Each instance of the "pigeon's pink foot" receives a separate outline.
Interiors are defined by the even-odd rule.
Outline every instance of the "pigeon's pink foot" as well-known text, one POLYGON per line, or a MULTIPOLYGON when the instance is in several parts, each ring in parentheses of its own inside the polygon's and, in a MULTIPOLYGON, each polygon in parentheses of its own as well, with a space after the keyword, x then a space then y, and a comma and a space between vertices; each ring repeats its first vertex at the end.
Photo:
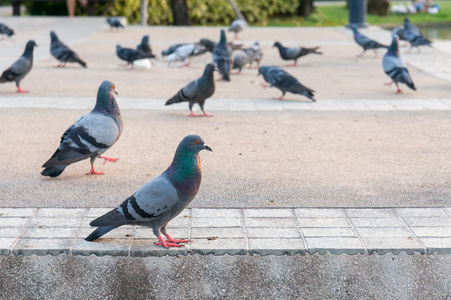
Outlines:
POLYGON ((104 175, 102 174, 104 173, 100 172, 95 171, 94 167, 92 165, 91 170, 85 175, 104 175))
POLYGON ((176 243, 168 242, 167 242, 160 236, 157 238, 161 241, 159 242, 154 243, 158 246, 162 246, 168 249, 170 247, 182 247, 182 245, 176 243))
POLYGON ((263 83, 259 84, 265 89, 269 87, 269 85, 263 83))
POLYGON ((194 117, 199 117, 202 115, 197 115, 192 112, 191 112, 189 116, 194 117))
POLYGON ((186 63, 181 66, 182 67, 189 67, 190 64, 188 63, 186 63))
POLYGON ((283 95, 277 98, 271 98, 274 100, 282 100, 283 99, 283 95))
POLYGON ((167 238, 166 242, 173 243, 188 243, 189 241, 190 240, 177 239, 173 239, 169 234, 165 234, 166 238, 167 238))
POLYGON ((294 64, 289 64, 286 66, 291 67, 292 67, 296 66, 296 62, 292 63, 294 64))
POLYGON ((388 82, 390 83, 384 83, 384 85, 389 86, 390 86, 394 83, 392 82, 388 82))
POLYGON ((397 89, 396 94, 402 94, 403 93, 402 90, 398 88, 398 91, 397 89))
POLYGON ((204 112, 202 116, 207 117, 213 117, 213 115, 208 114, 204 112))
POLYGON ((237 75, 241 73, 241 70, 239 70, 233 73, 233 74, 237 75))
POLYGON ((21 86, 19 86, 16 92, 17 93, 29 93, 29 91, 22 90, 20 87, 21 86))
POLYGON ((104 163, 105 165, 107 161, 112 162, 116 162, 116 161, 120 159, 118 158, 113 158, 102 156, 97 157, 103 159, 104 159, 104 163))

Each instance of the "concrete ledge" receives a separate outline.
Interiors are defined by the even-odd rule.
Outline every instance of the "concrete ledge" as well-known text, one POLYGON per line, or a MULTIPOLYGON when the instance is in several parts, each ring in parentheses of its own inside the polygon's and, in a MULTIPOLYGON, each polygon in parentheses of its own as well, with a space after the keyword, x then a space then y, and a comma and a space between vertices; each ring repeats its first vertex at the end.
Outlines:
POLYGON ((152 256, 210 255, 255 255, 336 254, 381 254, 392 253, 451 254, 451 208, 393 208, 377 209, 353 208, 341 209, 315 208, 227 209, 197 208, 187 209, 169 224, 168 231, 174 238, 186 238, 191 241, 182 247, 166 249, 153 245, 157 241, 150 228, 138 226, 122 226, 94 242, 88 242, 83 239, 95 229, 88 225, 93 219, 110 210, 109 208, 0 208, 0 254, 20 256, 39 255, 75 255, 122 256, 143 257, 152 256))

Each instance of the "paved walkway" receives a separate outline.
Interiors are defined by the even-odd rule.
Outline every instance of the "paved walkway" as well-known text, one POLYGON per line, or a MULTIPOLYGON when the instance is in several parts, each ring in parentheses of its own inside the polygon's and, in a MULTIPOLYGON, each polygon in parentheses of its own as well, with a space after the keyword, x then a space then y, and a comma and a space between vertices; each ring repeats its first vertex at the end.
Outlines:
POLYGON ((289 208, 262 209, 258 208, 240 209, 207 209, 197 208, 187 209, 169 224, 168 230, 174 238, 187 238, 191 241, 183 247, 166 249, 153 245, 157 240, 154 236, 151 229, 138 226, 123 226, 109 233, 95 242, 87 242, 83 239, 94 229, 88 225, 92 220, 110 210, 109 208, 0 208, 0 254, 5 255, 57 255, 62 253, 72 255, 154 256, 200 254, 229 255, 244 255, 253 254, 268 255, 329 253, 336 254, 384 254, 390 252, 397 254, 401 252, 428 254, 434 253, 441 254, 451 253, 451 208, 423 208, 347 209, 289 208))

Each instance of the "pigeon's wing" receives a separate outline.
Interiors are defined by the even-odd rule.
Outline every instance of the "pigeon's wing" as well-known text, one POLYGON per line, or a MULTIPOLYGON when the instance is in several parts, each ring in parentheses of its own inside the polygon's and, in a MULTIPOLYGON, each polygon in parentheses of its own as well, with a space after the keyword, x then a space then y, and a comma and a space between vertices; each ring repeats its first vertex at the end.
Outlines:
POLYGON ((284 70, 278 67, 271 67, 266 73, 264 76, 264 79, 271 85, 269 86, 274 86, 278 84, 283 78, 286 73, 284 70))
POLYGON ((298 58, 302 53, 302 48, 294 47, 289 47, 291 48, 286 48, 286 54, 287 58, 292 59, 298 58))
POLYGON ((355 40, 358 44, 364 48, 371 48, 372 43, 373 41, 364 35, 360 34, 356 34, 358 35, 355 35, 355 40))
POLYGON ((30 60, 26 59, 25 57, 21 56, 18 60, 14 62, 10 69, 13 73, 19 75, 25 73, 29 69, 31 64, 30 60))
POLYGON ((193 44, 188 44, 178 47, 174 53, 176 54, 178 60, 183 60, 191 56, 195 48, 195 45, 193 44))
POLYGON ((242 31, 246 26, 246 22, 240 19, 237 19, 232 22, 228 29, 228 31, 237 32, 242 31))
POLYGON ((241 70, 246 64, 250 62, 249 57, 244 51, 236 51, 236 53, 234 53, 233 60, 233 69, 239 69, 241 70))
POLYGON ((51 54, 59 60, 62 61, 66 61, 71 57, 74 55, 76 55, 72 50, 63 43, 59 41, 55 41, 55 42, 51 44, 51 46, 50 50, 51 54))
POLYGON ((387 73, 396 68, 405 68, 405 64, 404 63, 399 57, 390 55, 385 55, 383 59, 383 68, 386 73, 387 73))
POLYGON ((198 80, 194 80, 190 82, 190 83, 180 90, 180 96, 186 101, 196 101, 199 94, 198 80))
POLYGON ((178 200, 178 194, 176 189, 163 173, 143 186, 133 195, 124 201, 119 207, 96 219, 89 224, 92 226, 103 226, 120 225, 138 223, 144 223, 151 222, 164 215, 176 205, 178 200))

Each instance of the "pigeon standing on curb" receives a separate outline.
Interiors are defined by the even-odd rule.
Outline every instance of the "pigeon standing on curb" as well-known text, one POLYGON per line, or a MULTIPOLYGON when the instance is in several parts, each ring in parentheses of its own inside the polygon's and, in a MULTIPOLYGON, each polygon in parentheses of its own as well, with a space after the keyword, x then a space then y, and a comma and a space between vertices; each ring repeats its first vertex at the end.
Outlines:
POLYGON ((231 24, 228 29, 229 32, 234 32, 235 34, 234 38, 237 39, 238 39, 238 33, 242 31, 248 26, 245 20, 241 19, 235 19, 231 24))
POLYGON ((399 87, 398 83, 403 83, 413 90, 416 90, 415 86, 405 65, 399 55, 399 50, 397 32, 396 28, 392 33, 392 42, 386 54, 384 55, 382 63, 383 63, 383 68, 385 72, 392 80, 390 83, 386 83, 385 85, 390 85, 395 83, 397 87, 397 93, 402 93, 402 91, 399 87))
MULTIPOLYGON (((270 84, 269 87, 275 87, 279 89, 283 94, 278 98, 273 98, 276 100, 282 100, 283 96, 288 92, 295 94, 299 94, 305 96, 314 102, 316 102, 313 94, 314 90, 312 90, 304 86, 294 77, 285 71, 281 68, 276 66, 261 66, 258 71, 258 75, 263 75, 264 80, 270 84)), ((261 85, 266 88, 268 85, 261 85)))
POLYGON ((10 29, 9 27, 4 24, 0 23, 0 34, 2 34, 2 38, 3 40, 5 35, 9 37, 10 37, 14 34, 14 30, 10 29))
POLYGON ((124 48, 117 44, 116 49, 116 53, 119 58, 127 62, 127 66, 130 65, 133 70, 133 62, 137 60, 143 59, 150 58, 153 56, 137 50, 129 48, 124 48))
POLYGON ((194 103, 198 103, 202 111, 204 116, 209 117, 212 115, 209 115, 205 112, 204 107, 205 100, 213 95, 215 91, 215 85, 213 73, 217 69, 213 63, 208 63, 205 68, 203 75, 199 78, 191 82, 170 99, 166 103, 165 105, 187 101, 189 102, 190 116, 196 117, 201 115, 195 115, 192 110, 194 103))
POLYGON ((79 58, 79 56, 73 51, 58 39, 58 38, 54 31, 50 31, 51 41, 50 50, 51 54, 61 63, 56 67, 65 67, 65 66, 67 62, 75 62, 81 65, 82 67, 87 68, 87 66, 85 62, 79 58))
POLYGON ((149 37, 148 35, 144 35, 140 44, 137 46, 137 50, 147 54, 150 55, 150 58, 155 58, 155 56, 152 52, 152 50, 149 41, 149 37))
POLYGON ((182 140, 178 146, 171 164, 162 174, 147 183, 139 189, 119 206, 102 216, 92 221, 89 225, 99 227, 84 239, 87 241, 93 241, 119 226, 128 224, 145 226, 152 228, 159 241, 156 245, 167 248, 172 247, 181 247, 180 243, 185 243, 189 242, 188 240, 174 239, 167 233, 167 226, 169 222, 183 211, 196 195, 200 187, 202 174, 199 152, 204 150, 213 151, 198 135, 188 135, 182 140), (167 237, 166 241, 162 238, 161 233, 167 237))
POLYGON ((124 25, 120 22, 119 18, 115 17, 108 17, 106 21, 110 26, 110 30, 113 30, 111 29, 116 28, 118 31, 119 29, 120 28, 124 28, 124 25))
POLYGON ((231 56, 231 51, 228 46, 226 39, 225 31, 221 29, 220 34, 220 41, 215 47, 212 53, 213 55, 213 61, 216 65, 222 77, 218 80, 230 81, 230 75, 232 59, 231 56))
POLYGON ((361 34, 355 26, 351 26, 350 28, 352 29, 355 42, 363 48, 363 52, 357 57, 363 57, 363 56, 367 50, 371 49, 374 51, 376 58, 377 56, 377 49, 379 48, 383 48, 388 49, 388 46, 379 43, 366 37, 365 35, 361 34))
POLYGON ((33 53, 34 47, 38 46, 34 40, 29 40, 26 45, 24 52, 18 60, 13 63, 11 67, 3 72, 0 78, 0 83, 15 81, 17 89, 16 93, 29 93, 21 89, 20 84, 21 80, 29 73, 32 68, 33 64, 33 53))
POLYGON ((94 170, 94 162, 97 157, 104 159, 106 161, 114 162, 119 159, 101 156, 107 150, 119 139, 123 128, 123 124, 120 111, 114 96, 117 92, 114 84, 109 81, 103 81, 98 90, 96 104, 92 111, 82 116, 70 127, 66 131, 61 138, 60 145, 56 151, 52 156, 42 167, 46 168, 40 174, 44 176, 56 177, 60 175, 68 165, 86 159, 90 157, 91 169, 86 175, 99 175, 103 174, 94 170))
POLYGON ((431 41, 424 37, 421 33, 417 27, 410 23, 410 19, 406 17, 404 21, 404 28, 403 35, 408 42, 409 42, 411 46, 408 51, 409 52, 411 51, 413 47, 417 47, 419 53, 420 51, 419 45, 420 46, 427 46, 431 47, 431 41))
POLYGON ((275 42, 273 46, 278 48, 281 58, 285 60, 294 60, 294 63, 287 66, 295 66, 297 63, 297 59, 303 56, 305 56, 312 53, 315 54, 322 54, 322 52, 318 52, 319 47, 310 48, 298 47, 285 47, 279 42, 275 42))

